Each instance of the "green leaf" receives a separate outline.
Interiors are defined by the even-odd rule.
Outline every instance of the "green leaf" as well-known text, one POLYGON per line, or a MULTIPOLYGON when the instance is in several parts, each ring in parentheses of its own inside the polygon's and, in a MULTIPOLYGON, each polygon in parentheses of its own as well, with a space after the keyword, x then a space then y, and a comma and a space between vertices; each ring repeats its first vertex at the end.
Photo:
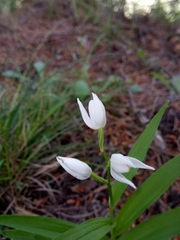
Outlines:
POLYGON ((106 236, 105 236, 100 239, 102 240, 110 240, 110 238, 106 236))
POLYGON ((106 235, 115 225, 110 224, 110 220, 106 218, 96 218, 87 221, 67 231, 56 238, 52 239, 55 240, 90 240, 94 239, 98 240, 103 238, 102 237, 106 235))
POLYGON ((2 76, 10 78, 18 78, 19 79, 23 76, 20 72, 8 70, 4 72, 3 71, 2 76))
POLYGON ((174 76, 171 81, 172 81, 172 84, 175 89, 179 94, 180 92, 180 75, 178 76, 174 76))
POLYGON ((137 53, 140 58, 140 59, 145 60, 146 56, 146 52, 142 49, 140 49, 142 48, 138 49, 137 53))
POLYGON ((120 240, 127 240, 131 239, 136 240, 165 240, 172 239, 172 237, 177 236, 180 232, 180 208, 176 208, 170 210, 166 212, 153 217, 146 221, 138 225, 117 239, 120 240))
MULTIPOLYGON (((142 161, 145 157, 149 147, 150 146, 158 127, 162 117, 167 107, 168 103, 168 102, 164 104, 158 112, 153 118, 148 125, 141 135, 135 143, 128 155, 132 157, 136 158, 142 161)), ((113 197, 113 206, 115 206, 119 200, 122 194, 127 186, 126 184, 121 183, 117 181, 115 181, 112 187, 113 197)), ((127 174, 123 174, 129 179, 132 179, 135 174, 136 174, 137 170, 138 169, 131 169, 127 174)))
POLYGON ((28 232, 17 230, 4 230, 6 231, 2 231, 2 235, 6 237, 10 238, 14 240, 51 240, 51 238, 49 238, 42 236, 33 234, 28 232))
POLYGON ((53 238, 57 237, 59 234, 64 232, 77 225, 74 224, 66 221, 65 221, 57 219, 45 217, 33 216, 29 216, 11 215, 1 215, 0 218, 0 224, 6 226, 14 228, 18 230, 24 231, 46 237, 53 238))
POLYGON ((167 87, 167 90, 168 88, 171 92, 172 88, 171 85, 169 83, 166 78, 165 78, 160 74, 156 72, 151 72, 152 77, 153 76, 167 87))
POLYGON ((24 75, 17 71, 14 71, 8 70, 4 72, 3 71, 2 76, 10 78, 14 78, 21 79, 29 80, 29 78, 24 76, 24 75))
POLYGON ((180 174, 180 155, 179 155, 169 161, 159 169, 140 186, 127 201, 116 217, 117 226, 115 230, 117 235, 118 235, 125 231, 141 214, 145 209, 156 201, 169 187, 176 179, 180 174))
POLYGON ((75 86, 75 93, 76 97, 79 97, 77 98, 83 99, 87 97, 90 93, 90 89, 88 85, 85 81, 81 80, 77 80, 79 81, 76 81, 75 86))
POLYGON ((36 61, 33 65, 36 70, 39 74, 41 74, 45 68, 46 65, 42 62, 40 61, 36 61))
POLYGON ((139 93, 143 91, 142 87, 140 85, 136 84, 135 84, 131 86, 130 87, 130 91, 133 93, 139 93))

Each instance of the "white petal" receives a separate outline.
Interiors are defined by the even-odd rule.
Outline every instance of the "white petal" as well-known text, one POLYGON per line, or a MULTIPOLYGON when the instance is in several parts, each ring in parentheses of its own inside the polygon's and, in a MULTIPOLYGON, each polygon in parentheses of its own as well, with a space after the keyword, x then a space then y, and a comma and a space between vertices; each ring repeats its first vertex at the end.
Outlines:
POLYGON ((136 189, 136 187, 131 181, 126 178, 120 173, 115 172, 111 167, 111 174, 113 178, 120 182, 125 183, 136 189))
POLYGON ((64 169, 70 174, 76 178, 80 180, 82 180, 86 179, 90 176, 92 171, 90 167, 85 163, 79 160, 74 158, 62 157, 59 156, 55 158, 57 159, 57 160, 64 169))
POLYGON ((105 108, 103 104, 99 99, 96 94, 92 93, 93 98, 94 99, 89 102, 88 110, 89 108, 89 113, 90 117, 94 123, 99 127, 97 128, 103 128, 106 124, 106 115, 105 108))
POLYGON ((79 99, 77 99, 77 100, 81 114, 84 121, 87 126, 92 129, 97 130, 98 129, 96 125, 94 123, 90 118, 88 115, 87 111, 86 110, 79 99))
POLYGON ((140 168, 145 169, 154 170, 156 169, 143 163, 135 158, 127 156, 127 158, 129 158, 132 162, 136 168, 140 168))
POLYGON ((99 111, 99 115, 101 116, 101 122, 100 120, 101 124, 101 128, 105 127, 106 123, 106 113, 105 108, 103 104, 99 99, 96 94, 92 93, 93 99, 96 105, 96 111, 99 111))
POLYGON ((127 166, 129 165, 121 164, 116 165, 112 163, 114 162, 111 162, 111 165, 113 169, 117 172, 121 173, 125 173, 129 172, 130 168, 130 167, 127 166))
POLYGON ((120 173, 127 172, 129 171, 129 169, 128 167, 132 167, 135 168, 135 167, 131 160, 121 154, 112 154, 111 157, 110 162, 111 160, 111 165, 116 172, 122 172, 120 173))

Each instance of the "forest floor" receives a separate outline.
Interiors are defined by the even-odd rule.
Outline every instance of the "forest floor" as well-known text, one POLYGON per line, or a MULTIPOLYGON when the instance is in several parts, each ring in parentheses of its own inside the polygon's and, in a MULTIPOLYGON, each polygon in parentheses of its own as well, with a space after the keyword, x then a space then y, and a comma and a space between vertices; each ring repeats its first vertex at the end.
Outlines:
MULTIPOLYGON (((180 28, 175 25, 161 21, 149 16, 135 16, 131 19, 125 18, 121 11, 114 13, 110 29, 102 22, 107 20, 104 12, 96 22, 80 13, 78 18, 69 6, 64 3, 56 9, 53 17, 48 15, 42 3, 30 5, 26 4, 23 8, 18 10, 11 16, 4 14, 0 16, 0 68, 1 72, 18 69, 23 74, 26 70, 28 75, 33 76, 35 70, 30 66, 27 71, 27 64, 37 61, 49 62, 46 69, 46 74, 55 70, 65 68, 72 63, 71 73, 82 72, 83 66, 88 66, 86 79, 90 85, 94 86, 96 80, 108 75, 111 87, 117 80, 122 82, 122 87, 125 91, 115 87, 110 93, 114 102, 107 103, 107 125, 105 129, 105 145, 111 148, 110 153, 121 150, 122 154, 127 154, 130 149, 149 121, 166 101, 171 101, 159 127, 159 131, 148 152, 145 162, 157 169, 180 152, 180 96, 177 90, 172 85, 173 78, 178 76, 180 82, 180 28), (161 78, 169 81, 170 87, 162 83, 161 78)), ((54 158, 49 164, 42 166, 34 163, 30 166, 36 169, 33 176, 29 178, 29 182, 17 196, 12 199, 5 198, 7 202, 2 207, 0 212, 33 215, 46 215, 76 222, 81 222, 87 219, 99 216, 107 216, 109 211, 106 187, 99 185, 90 179, 80 182, 72 177, 58 166, 54 158), (47 184, 47 171, 51 180, 47 184)), ((144 213, 138 219, 136 224, 151 216, 175 207, 180 206, 180 179, 178 178, 169 189, 144 213)), ((78 130, 68 134, 64 142, 70 142, 89 139, 93 142, 97 142, 96 133, 84 126, 81 119, 81 124, 78 130)), ((97 148, 87 147, 79 155, 84 159, 90 158, 93 163, 103 163, 97 148)), ((138 186, 152 173, 139 170, 133 181, 138 186)), ((116 207, 116 211, 121 208, 126 200, 134 191, 131 187, 127 187, 126 191, 116 207)), ((64 74, 67 78, 67 82, 76 81, 76 75, 69 75, 65 69, 64 74)), ((4 76, 0 82, 4 85, 11 84, 12 79, 4 76)), ((73 153, 74 157, 78 153, 73 153)), ((101 173, 102 177, 105 172, 101 173)), ((99 171, 98 167, 95 171, 99 171)))

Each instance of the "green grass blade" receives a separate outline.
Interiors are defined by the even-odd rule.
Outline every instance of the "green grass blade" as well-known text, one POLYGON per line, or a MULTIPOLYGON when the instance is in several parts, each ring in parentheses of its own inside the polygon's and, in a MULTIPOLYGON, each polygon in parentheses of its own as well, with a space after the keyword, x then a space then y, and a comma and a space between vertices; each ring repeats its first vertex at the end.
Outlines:
POLYGON ((102 237, 106 235, 115 225, 110 224, 110 220, 106 218, 96 218, 87 221, 64 233, 57 237, 52 240, 90 240, 94 239, 98 240, 103 238, 102 237))
MULTIPOLYGON (((149 147, 153 139, 158 127, 162 117, 167 107, 168 103, 167 101, 161 108, 156 115, 155 115, 146 128, 136 142, 129 153, 129 156, 136 158, 142 161, 145 157, 147 153, 149 147)), ((115 206, 119 200, 122 194, 127 186, 126 184, 123 184, 117 181, 115 181, 112 188, 113 196, 113 206, 115 206)), ((135 174, 137 171, 137 169, 131 169, 130 173, 124 174, 128 179, 132 179, 135 174)))
POLYGON ((46 238, 48 237, 33 234, 28 232, 17 230, 4 230, 6 231, 2 231, 2 235, 11 239, 16 240, 51 240, 51 238, 46 238))
POLYGON ((17 123, 18 117, 22 110, 22 106, 25 101, 30 95, 32 91, 32 83, 31 83, 24 93, 19 100, 15 106, 15 103, 13 104, 11 104, 13 108, 13 110, 12 108, 7 119, 5 122, 5 127, 3 127, 10 130, 8 131, 12 130, 17 123))
POLYGON ((58 236, 59 234, 64 232, 77 225, 74 224, 66 221, 65 221, 53 218, 34 216, 30 216, 10 215, 1 215, 0 218, 0 225, 11 227, 16 229, 17 230, 25 231, 31 233, 31 234, 35 234, 46 237, 50 238, 54 238, 58 236))
POLYGON ((154 203, 169 187, 176 179, 180 174, 180 155, 179 155, 169 161, 158 170, 141 185, 128 200, 118 214, 116 218, 117 226, 115 229, 116 235, 119 235, 127 229, 147 207, 154 203))
POLYGON ((165 240, 172 239, 172 237, 177 236, 180 232, 180 208, 176 208, 170 210, 166 212, 153 217, 146 221, 138 225, 134 228, 129 231, 125 234, 121 236, 118 240, 127 240, 131 239, 136 240, 165 240))
POLYGON ((41 115, 41 119, 37 122, 39 123, 35 125, 31 130, 31 132, 29 132, 28 139, 28 140, 32 138, 33 138, 36 133, 36 132, 40 126, 44 124, 56 111, 61 109, 62 106, 66 103, 67 99, 68 98, 63 98, 65 99, 60 99, 59 102, 50 109, 46 113, 43 117, 41 115))

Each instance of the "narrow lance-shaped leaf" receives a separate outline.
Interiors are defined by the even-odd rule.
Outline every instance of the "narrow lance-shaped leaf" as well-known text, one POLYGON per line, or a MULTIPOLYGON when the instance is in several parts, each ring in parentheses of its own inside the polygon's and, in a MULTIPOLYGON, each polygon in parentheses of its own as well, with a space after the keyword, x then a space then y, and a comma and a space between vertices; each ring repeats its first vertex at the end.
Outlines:
MULTIPOLYGON (((136 142, 132 148, 128 155, 137 159, 141 161, 144 159, 147 153, 149 147, 153 139, 158 127, 162 117, 167 107, 168 103, 167 101, 161 108, 156 115, 155 115, 146 128, 136 142)), ((113 206, 115 206, 119 200, 127 185, 121 183, 117 181, 115 181, 112 188, 113 196, 113 206)), ((136 173, 137 171, 137 169, 131 169, 129 173, 123 175, 126 177, 131 180, 136 173)))
POLYGON ((180 155, 179 155, 169 161, 158 170, 141 185, 131 196, 127 201, 116 217, 116 220, 117 224, 115 229, 116 235, 119 235, 131 226, 131 225, 141 214, 148 207, 152 204, 167 190, 180 174, 180 155))
POLYGON ((106 236, 105 236, 100 239, 102 240, 110 240, 110 238, 106 236))
POLYGON ((117 239, 120 240, 127 240, 131 239, 136 240, 164 240, 173 239, 171 238, 180 234, 180 208, 176 208, 170 210, 166 212, 153 217, 146 221, 138 225, 119 238, 117 239))
POLYGON ((55 240, 90 240, 94 239, 98 240, 103 238, 102 237, 106 235, 113 227, 114 229, 115 224, 111 224, 109 219, 107 218, 96 218, 87 221, 81 224, 76 226, 75 228, 71 229, 60 235, 56 238, 52 239, 55 240))
POLYGON ((12 230, 8 230, 2 231, 2 235, 6 237, 10 238, 14 240, 51 240, 51 238, 46 238, 48 237, 38 235, 23 231, 19 230, 14 230, 14 229, 12 230))
POLYGON ((18 230, 25 231, 30 233, 37 234, 41 236, 53 238, 58 236, 59 234, 64 232, 77 225, 70 222, 52 218, 35 216, 30 216, 10 215, 1 215, 0 218, 0 225, 2 225, 14 228, 18 230))

